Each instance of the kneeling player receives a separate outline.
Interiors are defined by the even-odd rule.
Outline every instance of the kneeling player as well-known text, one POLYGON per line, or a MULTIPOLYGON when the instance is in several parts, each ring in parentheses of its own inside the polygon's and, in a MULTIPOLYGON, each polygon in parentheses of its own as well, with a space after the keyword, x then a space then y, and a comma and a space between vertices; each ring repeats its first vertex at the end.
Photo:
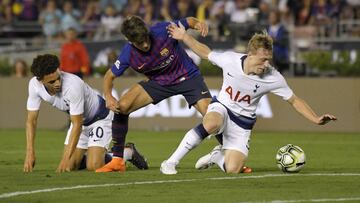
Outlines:
MULTIPOLYGON (((34 76, 29 82, 29 94, 27 102, 27 112, 26 129, 27 147, 26 156, 24 164, 24 172, 31 172, 35 164, 35 154, 34 143, 38 117, 40 106, 42 100, 46 101, 59 110, 66 112, 70 115, 71 125, 68 131, 65 144, 62 158, 56 172, 64 172, 78 169, 86 152, 86 168, 89 170, 95 170, 101 167, 105 164, 105 155, 111 140, 111 128, 113 113, 105 107, 105 100, 95 91, 76 75, 59 71, 59 61, 57 57, 46 53, 35 58, 31 67, 31 71, 34 76)), ((125 157, 140 169, 147 169, 148 167, 145 159, 136 149, 134 144, 130 143, 124 151, 125 157)))

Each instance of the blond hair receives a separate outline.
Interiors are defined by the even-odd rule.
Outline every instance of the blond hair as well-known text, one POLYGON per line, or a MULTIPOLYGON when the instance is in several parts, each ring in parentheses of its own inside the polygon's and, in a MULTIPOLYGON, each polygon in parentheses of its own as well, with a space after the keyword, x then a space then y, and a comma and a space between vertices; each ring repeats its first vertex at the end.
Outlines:
POLYGON ((258 49, 262 48, 266 50, 272 51, 273 49, 273 41, 271 37, 267 32, 268 31, 264 30, 260 33, 255 33, 249 41, 247 49, 248 52, 252 53, 256 53, 258 49))

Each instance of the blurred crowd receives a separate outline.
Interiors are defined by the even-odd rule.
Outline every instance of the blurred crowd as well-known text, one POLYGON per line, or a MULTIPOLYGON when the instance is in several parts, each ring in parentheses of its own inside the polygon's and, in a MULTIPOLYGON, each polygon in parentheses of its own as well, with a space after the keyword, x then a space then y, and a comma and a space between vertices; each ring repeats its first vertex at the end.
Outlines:
POLYGON ((272 11, 278 11, 280 20, 285 26, 296 26, 313 25, 320 28, 318 31, 320 35, 330 35, 334 33, 331 26, 339 20, 353 20, 360 19, 360 0, 71 0, 67 1, 55 0, 1 0, 0 11, 0 23, 2 30, 10 29, 12 24, 19 22, 37 22, 41 24, 43 33, 47 38, 54 38, 58 37, 69 28, 73 28, 84 37, 96 40, 103 39, 107 39, 115 35, 119 35, 120 26, 125 16, 130 15, 140 15, 148 24, 152 24, 158 21, 178 19, 188 16, 194 16, 201 20, 207 21, 212 28, 214 40, 224 40, 229 31, 226 25, 233 24, 258 23, 264 25, 269 24, 269 16, 272 11))
MULTIPOLYGON (((280 71, 288 69, 289 65, 289 29, 293 33, 292 37, 302 36, 306 38, 310 36, 329 37, 337 37, 346 32, 346 34, 360 36, 360 19, 360 0, 69 0, 65 1, 59 0, 0 0, 0 37, 17 37, 17 33, 13 31, 16 26, 21 32, 22 25, 37 25, 42 36, 49 42, 60 39, 63 43, 62 48, 64 59, 69 62, 75 61, 76 57, 82 56, 84 64, 76 64, 76 72, 89 74, 89 58, 85 52, 84 47, 76 37, 93 41, 121 38, 120 27, 125 17, 129 15, 139 15, 150 25, 160 21, 167 21, 192 16, 208 23, 210 29, 209 38, 214 42, 227 42, 235 34, 238 41, 244 41, 256 31, 266 29, 274 40, 274 63, 280 71)), ((105 59, 109 58, 107 52, 105 59)), ((25 37, 23 32, 20 37, 25 37)), ((117 55, 110 51, 111 55, 117 55)))

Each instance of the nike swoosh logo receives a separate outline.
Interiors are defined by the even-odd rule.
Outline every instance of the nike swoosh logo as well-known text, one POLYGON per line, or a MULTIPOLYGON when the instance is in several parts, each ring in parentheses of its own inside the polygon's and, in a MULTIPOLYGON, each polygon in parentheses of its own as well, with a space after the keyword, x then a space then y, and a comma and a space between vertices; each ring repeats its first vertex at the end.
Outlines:
POLYGON ((204 95, 205 94, 209 92, 207 91, 203 91, 200 93, 204 95))
POLYGON ((232 75, 231 75, 228 71, 227 74, 227 75, 231 77, 235 77, 232 75))
POLYGON ((92 141, 96 142, 101 140, 100 139, 95 139, 92 141))
POLYGON ((140 66, 136 68, 139 69, 139 70, 143 68, 146 63, 145 63, 140 66))

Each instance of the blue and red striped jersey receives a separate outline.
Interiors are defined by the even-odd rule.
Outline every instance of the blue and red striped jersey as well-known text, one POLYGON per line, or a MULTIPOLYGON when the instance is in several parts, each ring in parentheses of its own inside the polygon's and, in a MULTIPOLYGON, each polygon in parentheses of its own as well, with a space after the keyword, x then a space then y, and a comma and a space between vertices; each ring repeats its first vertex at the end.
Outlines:
MULTIPOLYGON (((161 85, 173 85, 201 74, 198 68, 187 54, 178 41, 168 36, 166 27, 171 23, 169 22, 162 22, 150 27, 151 48, 147 53, 139 50, 129 43, 126 43, 116 61, 111 69, 115 76, 121 76, 125 70, 129 67, 140 73, 146 75, 149 79, 154 81, 161 85)), ((177 25, 180 21, 184 26, 186 30, 189 26, 186 19, 182 19, 175 22, 177 25)))

